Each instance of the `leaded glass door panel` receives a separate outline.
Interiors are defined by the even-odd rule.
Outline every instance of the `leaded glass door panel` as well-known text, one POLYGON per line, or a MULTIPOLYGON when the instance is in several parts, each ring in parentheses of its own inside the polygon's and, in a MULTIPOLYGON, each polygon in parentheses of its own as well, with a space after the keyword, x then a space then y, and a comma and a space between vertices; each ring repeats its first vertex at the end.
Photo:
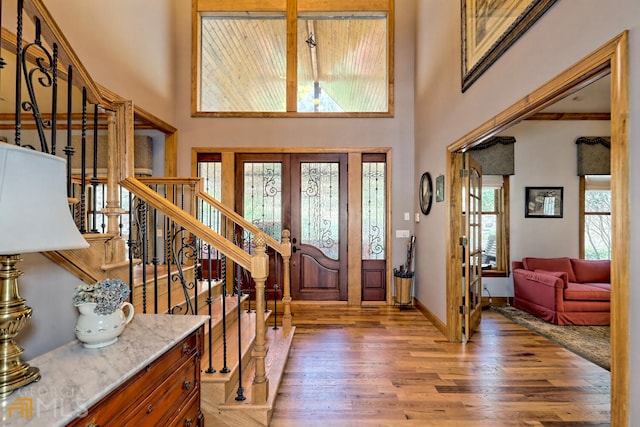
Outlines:
POLYGON ((346 266, 347 234, 347 197, 346 154, 298 154, 292 156, 291 169, 291 232, 293 247, 291 263, 292 290, 293 298, 299 300, 347 300, 346 266))
MULTIPOLYGON (((236 159, 236 209, 243 217, 276 240, 281 241, 282 230, 290 227, 290 154, 237 154, 236 159)), ((266 285, 267 298, 273 298, 274 284, 282 284, 282 268, 277 265, 281 262, 272 249, 266 248, 269 256, 269 273, 266 285)), ((237 233, 235 238, 241 240, 245 237, 237 233)), ((275 298, 280 298, 282 294, 277 294, 275 298)), ((252 251, 251 246, 246 249, 252 251)), ((254 287, 253 280, 250 287, 254 287)), ((250 295, 254 295, 253 290, 250 295)))

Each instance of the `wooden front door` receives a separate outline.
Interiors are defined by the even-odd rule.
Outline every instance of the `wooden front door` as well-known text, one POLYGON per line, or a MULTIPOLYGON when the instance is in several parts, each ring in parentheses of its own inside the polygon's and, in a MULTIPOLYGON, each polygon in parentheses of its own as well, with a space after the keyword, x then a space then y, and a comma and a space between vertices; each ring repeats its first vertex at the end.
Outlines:
MULTIPOLYGON (((342 154, 275 154, 239 154, 236 159, 237 174, 236 187, 236 209, 248 220, 279 241, 282 230, 288 228, 291 232, 293 251, 291 261, 291 289, 293 298, 297 300, 347 300, 347 255, 347 202, 346 155, 342 154)), ((278 270, 271 261, 269 277, 277 277, 278 270)))
POLYGON ((293 298, 299 300, 347 300, 347 253, 347 181, 346 154, 297 154, 292 156, 291 167, 291 234, 293 243, 291 265, 292 290, 293 298))

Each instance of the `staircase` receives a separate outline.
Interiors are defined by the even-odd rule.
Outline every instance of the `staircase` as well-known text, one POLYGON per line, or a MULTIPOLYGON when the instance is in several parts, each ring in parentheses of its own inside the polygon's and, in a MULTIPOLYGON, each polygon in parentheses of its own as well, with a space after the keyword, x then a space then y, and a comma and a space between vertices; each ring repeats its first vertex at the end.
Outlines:
MULTIPOLYGON (((207 425, 224 426, 268 426, 291 346, 295 328, 291 328, 287 334, 280 324, 275 330, 273 326, 268 327, 266 333, 266 341, 269 348, 265 361, 267 367, 268 395, 266 402, 257 404, 252 401, 252 385, 255 373, 255 360, 252 356, 256 340, 256 319, 258 315, 255 309, 248 310, 248 296, 227 295, 223 297, 223 286, 221 281, 212 281, 211 294, 209 298, 209 281, 198 281, 197 303, 198 314, 208 315, 211 308, 211 321, 205 324, 205 351, 201 359, 201 406, 207 425), (240 340, 241 353, 238 350, 238 337, 240 340), (235 400, 240 394, 245 400, 235 400), (223 307, 226 316, 223 321, 223 307), (211 307, 207 304, 211 297, 211 307), (226 338, 222 335, 226 332, 226 338)), ((167 305, 165 301, 170 288, 171 295, 176 304, 172 304, 174 316, 188 311, 181 286, 178 282, 169 280, 169 274, 162 274, 158 280, 158 296, 159 306, 158 313, 168 313, 167 305)), ((139 281, 133 288, 135 312, 143 312, 142 294, 143 283, 139 281)), ((151 300, 155 294, 154 283, 150 280, 147 284, 147 297, 151 300)), ((266 321, 272 317, 272 311, 263 311, 261 315, 266 321)), ((185 270, 193 277, 193 268, 185 270)), ((191 305, 196 306, 195 298, 191 297, 191 305)))
POLYGON ((177 129, 136 105, 132 100, 110 91, 94 81, 41 0, 18 1, 15 37, 3 37, 4 47, 15 50, 16 85, 14 105, 15 145, 39 142, 27 146, 49 154, 65 156, 67 162, 67 195, 72 215, 79 229, 90 243, 89 249, 45 253, 87 284, 113 277, 131 284, 134 307, 137 313, 169 313, 173 315, 205 314, 210 316, 202 361, 202 407, 208 425, 259 426, 268 425, 295 329, 291 326, 290 266, 291 247, 288 230, 280 242, 266 235, 239 215, 201 190, 201 179, 169 177, 146 179, 139 177, 138 161, 146 156, 136 154, 135 131, 153 128, 165 134, 165 170, 169 175, 177 171, 177 129), (225 296, 226 276, 212 286, 199 280, 198 262, 203 245, 221 255, 232 266, 246 272, 255 285, 255 311, 247 311, 247 297, 225 296), (269 270, 268 248, 277 254, 282 288, 282 328, 274 329, 264 323, 273 315, 265 307, 265 291, 269 270), (218 225, 203 223, 199 215, 204 205, 220 220, 218 225), (186 255, 171 245, 179 246, 184 240, 192 241, 191 253, 186 255), (80 141, 80 147, 74 146, 73 137, 80 141), (73 129, 80 129, 79 135, 72 136, 73 129), (23 25, 23 20, 30 20, 32 25, 23 25), (59 138, 65 129, 67 139, 59 138), (63 122, 62 105, 66 105, 63 122))

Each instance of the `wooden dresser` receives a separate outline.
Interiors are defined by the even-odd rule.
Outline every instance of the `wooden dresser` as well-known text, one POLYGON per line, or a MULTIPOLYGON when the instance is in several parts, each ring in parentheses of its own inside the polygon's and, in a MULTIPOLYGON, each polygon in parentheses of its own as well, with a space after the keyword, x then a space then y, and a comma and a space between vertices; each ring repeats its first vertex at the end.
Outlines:
POLYGON ((203 350, 203 324, 208 316, 136 315, 116 344, 100 349, 86 349, 78 342, 68 344, 30 361, 31 365, 41 369, 42 380, 17 391, 11 396, 4 414, 2 426, 63 426, 84 427, 129 426, 169 426, 194 427, 204 425, 200 405, 200 360, 203 350))

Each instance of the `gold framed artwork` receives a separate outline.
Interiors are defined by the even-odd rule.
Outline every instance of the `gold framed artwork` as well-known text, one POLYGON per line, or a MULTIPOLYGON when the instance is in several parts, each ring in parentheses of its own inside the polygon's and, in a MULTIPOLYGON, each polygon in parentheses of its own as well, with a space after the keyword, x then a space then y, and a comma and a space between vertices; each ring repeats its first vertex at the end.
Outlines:
POLYGON ((476 79, 483 73, 523 34, 558 0, 461 0, 462 22, 462 92, 469 88, 476 79))

